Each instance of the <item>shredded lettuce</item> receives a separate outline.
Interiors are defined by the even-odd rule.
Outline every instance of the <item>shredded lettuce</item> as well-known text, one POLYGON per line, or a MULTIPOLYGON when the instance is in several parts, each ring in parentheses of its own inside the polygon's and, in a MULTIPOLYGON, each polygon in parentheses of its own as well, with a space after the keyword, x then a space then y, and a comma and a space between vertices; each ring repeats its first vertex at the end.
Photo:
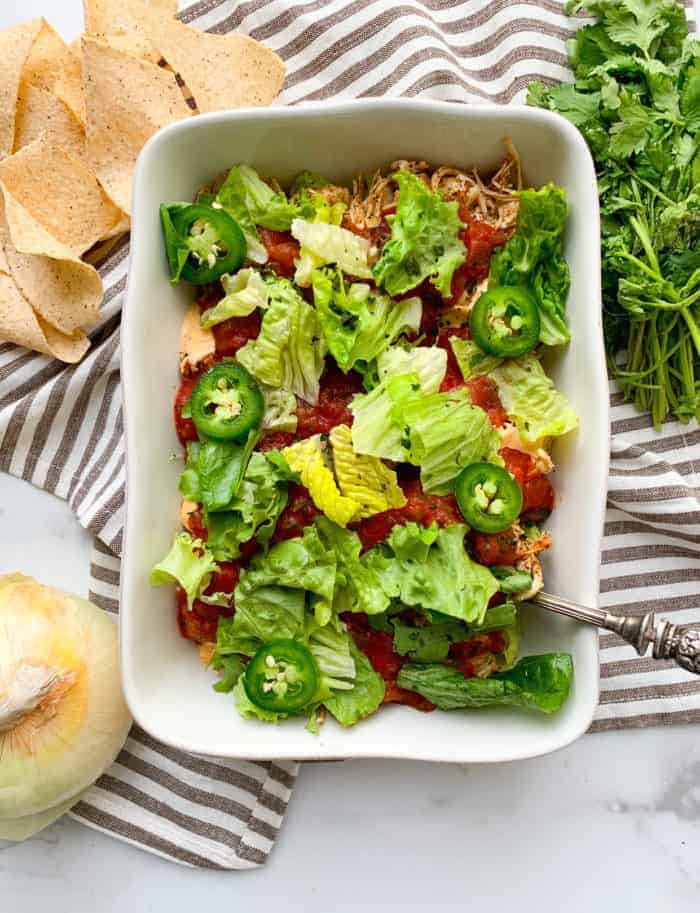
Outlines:
POLYGON ((266 432, 297 432, 297 400, 293 393, 279 388, 269 387, 264 384, 260 384, 265 406, 261 429, 266 432))
POLYGON ((488 288, 503 285, 526 285, 533 294, 538 304, 541 325, 540 341, 547 345, 560 345, 569 341, 570 335, 566 321, 566 304, 570 283, 569 269, 563 254, 563 236, 567 213, 567 204, 564 190, 550 183, 538 190, 529 189, 518 192, 520 201, 516 232, 503 247, 494 252, 490 262, 488 288))
POLYGON ((294 238, 300 242, 300 259, 297 264, 294 280, 296 284, 302 287, 310 286, 314 268, 332 263, 345 273, 358 278, 372 279, 372 272, 368 263, 368 257, 370 245, 367 240, 339 226, 323 222, 311 222, 301 219, 294 219, 291 228, 294 238))
POLYGON ((351 638, 345 631, 341 631, 332 625, 327 625, 322 628, 315 629, 309 636, 308 647, 317 662, 323 678, 323 685, 333 690, 351 690, 356 674, 356 666, 351 653, 350 642, 351 638))
POLYGON ((402 507, 407 501, 397 482, 396 474, 376 458, 358 455, 353 451, 350 429, 343 424, 333 429, 328 438, 319 434, 297 442, 284 449, 283 455, 292 470, 300 475, 302 484, 307 488, 316 507, 335 523, 342 527, 355 520, 370 516, 394 507, 402 507))
POLYGON ((383 702, 385 691, 384 681, 374 669, 366 656, 361 652, 350 637, 349 644, 351 657, 354 662, 356 671, 353 686, 350 690, 336 690, 324 701, 324 705, 340 724, 346 727, 356 724, 359 720, 368 716, 375 712, 383 702))
POLYGON ((452 491, 455 478, 464 467, 474 462, 497 460, 501 437, 492 426, 486 412, 471 403, 469 390, 461 389, 427 396, 416 390, 409 375, 389 381, 389 394, 394 403, 393 416, 395 424, 404 429, 407 461, 421 467, 421 481, 425 493, 447 494, 452 491))
POLYGON ((254 225, 259 225, 265 228, 282 231, 289 229, 293 219, 298 215, 298 208, 290 202, 282 191, 275 191, 264 181, 259 176, 253 168, 245 164, 240 164, 232 168, 217 195, 217 200, 226 208, 230 208, 233 203, 239 210, 244 209, 254 225))
POLYGON ((465 259, 465 246, 459 235, 463 225, 459 218, 457 202, 445 202, 440 194, 431 192, 419 177, 407 171, 400 171, 393 176, 400 189, 396 214, 388 217, 392 231, 390 240, 385 244, 373 271, 377 283, 393 296, 414 288, 428 277, 444 298, 450 297, 453 272, 465 259))
POLYGON ((464 537, 469 529, 465 525, 457 524, 438 530, 436 524, 429 528, 435 540, 428 545, 424 532, 426 528, 413 523, 393 529, 386 542, 369 551, 364 557, 364 564, 379 575, 383 589, 390 598, 398 598, 406 605, 433 610, 463 621, 479 623, 484 619, 489 601, 498 590, 498 582, 487 568, 472 561, 464 548, 464 537))
POLYGON ((202 540, 193 538, 189 533, 183 532, 176 537, 170 550, 164 559, 153 568, 150 575, 150 581, 153 586, 175 583, 179 584, 187 594, 188 607, 191 611, 194 601, 210 583, 212 575, 218 568, 213 556, 202 540))
POLYGON ((565 396, 556 390, 552 381, 547 375, 536 357, 529 355, 520 359, 507 361, 489 374, 497 384, 500 398, 505 410, 517 426, 521 439, 527 443, 536 443, 544 438, 563 435, 578 427, 578 418, 565 396))
POLYGON ((343 496, 350 498, 358 505, 353 519, 363 519, 390 509, 403 507, 406 503, 406 498, 397 481, 396 473, 375 457, 356 454, 353 449, 351 429, 346 425, 338 425, 330 431, 329 440, 333 455, 333 464, 338 487, 343 496))
POLYGON ((379 576, 360 559, 361 544, 359 537, 354 531, 342 529, 323 516, 315 521, 315 525, 326 548, 333 551, 337 562, 337 571, 333 610, 339 613, 346 612, 361 612, 371 616, 378 615, 386 611, 389 606, 389 598, 382 588, 379 576))
POLYGON ((188 446, 188 460, 180 481, 180 490, 184 497, 201 503, 207 512, 225 511, 237 493, 257 439, 256 432, 251 432, 246 441, 221 441, 205 438, 188 446))
POLYGON ((464 339, 457 337, 450 337, 450 344, 463 377, 465 381, 484 375, 495 369, 502 363, 503 359, 484 353, 473 340, 464 339))
POLYGON ((319 380, 324 367, 324 358, 326 349, 316 311, 302 297, 289 280, 278 278, 267 282, 271 301, 264 315, 259 336, 254 340, 250 340, 237 354, 237 359, 261 382, 271 387, 281 388, 310 403, 317 402, 319 391, 319 380))
POLYGON ((417 665, 405 665, 399 672, 398 685, 422 695, 442 710, 469 709, 493 706, 517 706, 548 713, 557 712, 568 698, 573 678, 573 663, 570 655, 562 652, 524 657, 511 670, 497 673, 488 678, 465 678, 463 674, 453 667, 441 664, 417 665))
POLYGON ((234 697, 236 709, 240 716, 246 719, 258 719, 265 722, 276 723, 288 718, 289 714, 280 713, 264 709, 255 704, 249 699, 245 686, 245 680, 242 674, 237 680, 232 692, 234 697))
POLYGON ((289 469, 285 471, 283 459, 279 453, 274 461, 270 453, 256 452, 252 454, 237 494, 229 503, 226 511, 207 514, 206 520, 208 531, 207 546, 218 561, 231 561, 240 556, 240 545, 255 536, 258 544, 265 547, 274 532, 279 517, 287 503, 287 482, 293 476, 289 469))
POLYGON ((423 307, 419 298, 412 298, 393 303, 388 296, 377 294, 365 283, 346 284, 341 271, 336 267, 327 266, 313 270, 311 278, 315 304, 329 350, 341 369, 345 372, 356 366, 358 362, 365 364, 378 356, 385 350, 404 332, 418 332, 423 307))
POLYGON ((468 627, 463 622, 453 621, 417 626, 407 624, 397 619, 392 621, 393 627, 393 650, 400 655, 406 656, 413 662, 441 662, 447 658, 451 644, 465 640, 470 636, 468 627))
POLYGON ((231 318, 250 316, 258 307, 264 310, 268 307, 269 293, 268 286, 260 273, 251 268, 245 268, 232 275, 226 274, 220 278, 225 292, 225 297, 218 301, 215 306, 202 313, 201 324, 206 329, 231 318))
POLYGON ((437 392, 446 372, 447 353, 439 347, 417 347, 409 350, 399 347, 394 347, 381 354, 377 360, 377 370, 380 381, 369 393, 355 396, 350 406, 354 419, 352 430, 353 447, 356 453, 397 461, 405 461, 407 452, 404 430, 393 420, 395 404, 390 392, 392 381, 399 377, 404 378, 415 388, 414 392, 428 394, 437 392))

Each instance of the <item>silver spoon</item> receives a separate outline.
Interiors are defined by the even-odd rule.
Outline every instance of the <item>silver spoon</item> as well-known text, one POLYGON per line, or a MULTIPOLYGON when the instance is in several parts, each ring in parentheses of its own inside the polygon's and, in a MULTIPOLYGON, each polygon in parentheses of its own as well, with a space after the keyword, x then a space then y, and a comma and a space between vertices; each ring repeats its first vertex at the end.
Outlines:
POLYGON ((618 615, 599 609, 579 605, 563 598, 540 592, 531 602, 543 608, 616 633, 635 648, 640 656, 645 655, 650 644, 654 645, 652 656, 657 659, 672 659, 685 670, 700 675, 700 623, 676 625, 664 620, 657 623, 653 612, 640 616, 618 615))

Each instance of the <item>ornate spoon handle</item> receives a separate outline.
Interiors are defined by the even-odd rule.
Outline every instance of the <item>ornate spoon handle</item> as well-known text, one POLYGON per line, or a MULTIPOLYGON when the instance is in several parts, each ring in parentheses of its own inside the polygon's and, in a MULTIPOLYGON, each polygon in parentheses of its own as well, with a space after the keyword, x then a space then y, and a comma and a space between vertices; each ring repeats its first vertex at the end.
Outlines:
POLYGON ((690 672, 700 675, 700 623, 676 625, 662 619, 657 625, 653 612, 640 617, 612 614, 604 610, 587 607, 541 592, 531 601, 543 608, 605 629, 616 633, 635 648, 641 657, 646 653, 650 644, 653 644, 653 657, 659 659, 673 659, 680 666, 690 672))

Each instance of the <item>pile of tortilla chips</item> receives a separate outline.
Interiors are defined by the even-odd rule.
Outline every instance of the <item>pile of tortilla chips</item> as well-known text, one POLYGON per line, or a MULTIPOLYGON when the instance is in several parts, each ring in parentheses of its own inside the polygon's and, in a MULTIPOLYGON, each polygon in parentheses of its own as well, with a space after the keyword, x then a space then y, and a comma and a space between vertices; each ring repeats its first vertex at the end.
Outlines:
POLYGON ((68 46, 43 18, 0 31, 0 341, 9 341, 69 362, 77 362, 89 348, 88 332, 96 323, 103 294, 101 279, 92 263, 105 245, 129 230, 132 181, 136 159, 142 146, 158 129, 173 121, 214 110, 270 104, 281 88, 285 67, 275 53, 245 35, 210 35, 176 21, 177 0, 84 0, 85 34, 68 46))

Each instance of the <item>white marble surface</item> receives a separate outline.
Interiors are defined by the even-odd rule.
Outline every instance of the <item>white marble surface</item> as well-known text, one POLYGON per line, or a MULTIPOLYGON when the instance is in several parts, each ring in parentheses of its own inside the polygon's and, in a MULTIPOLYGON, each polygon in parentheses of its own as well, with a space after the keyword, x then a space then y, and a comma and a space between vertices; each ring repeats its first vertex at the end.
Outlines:
MULTIPOLYGON (((590 911, 696 913, 700 888, 700 727, 591 735, 552 757, 494 767, 437 766, 389 762, 305 765, 283 833, 267 868, 247 873, 210 873, 181 868, 64 819, 24 845, 0 845, 0 912, 34 913, 49 908, 55 913, 141 913, 160 907, 171 913, 208 909, 335 913, 347 911, 511 908, 542 913, 590 911)), ((0 572, 20 570, 81 593, 87 589, 89 541, 64 504, 9 477, 0 475, 0 572)), ((81 25, 80 0, 0 0, 0 27, 43 13, 70 39, 81 25)))

